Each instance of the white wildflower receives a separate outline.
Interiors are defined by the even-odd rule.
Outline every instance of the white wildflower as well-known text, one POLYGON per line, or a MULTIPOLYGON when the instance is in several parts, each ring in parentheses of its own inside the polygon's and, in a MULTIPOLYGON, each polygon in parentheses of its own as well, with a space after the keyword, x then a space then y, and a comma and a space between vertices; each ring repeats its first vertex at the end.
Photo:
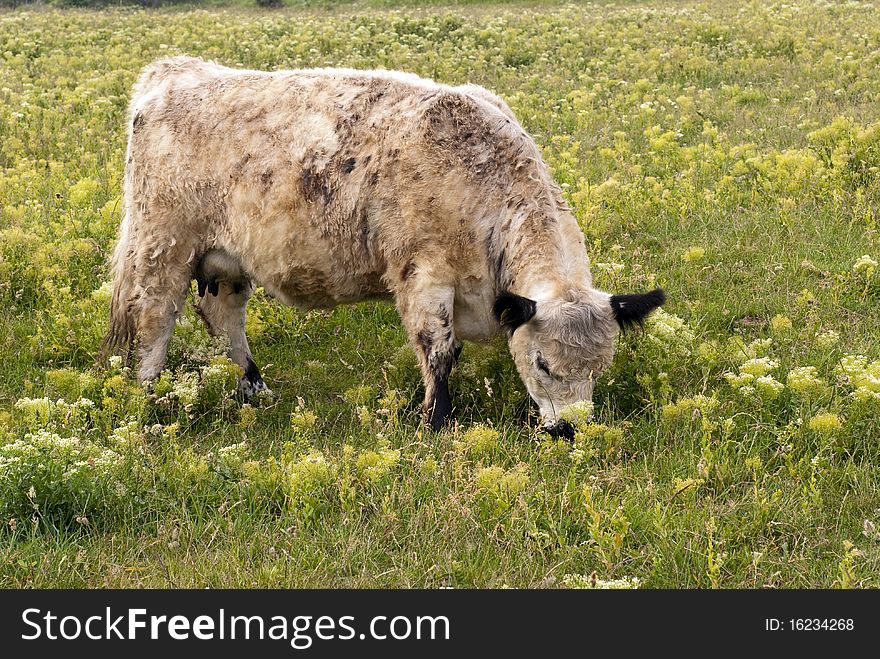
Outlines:
POLYGON ((756 377, 764 376, 774 370, 779 366, 778 362, 767 357, 759 357, 748 360, 740 366, 740 372, 752 375, 756 377))
POLYGON ((594 411, 594 406, 592 402, 588 401, 580 401, 564 407, 559 412, 559 418, 567 422, 576 427, 589 423, 594 411))

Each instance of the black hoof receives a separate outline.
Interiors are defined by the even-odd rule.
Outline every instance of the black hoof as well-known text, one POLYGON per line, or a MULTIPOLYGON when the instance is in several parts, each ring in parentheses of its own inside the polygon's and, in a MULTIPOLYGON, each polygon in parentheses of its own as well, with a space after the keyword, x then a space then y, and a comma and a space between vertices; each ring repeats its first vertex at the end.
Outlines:
POLYGON ((545 431, 553 437, 556 438, 561 438, 569 441, 573 441, 575 436, 575 428, 567 421, 562 420, 551 426, 545 427, 545 431))
POLYGON ((245 400, 249 402, 257 398, 267 397, 274 398, 274 393, 264 382, 260 377, 255 380, 251 380, 246 377, 241 377, 238 383, 238 391, 245 400))
POLYGON ((454 415, 452 407, 448 397, 437 399, 427 415, 428 424, 434 432, 439 432, 446 426, 450 424, 454 421, 454 415))
POLYGON ((430 427, 433 432, 440 432, 448 422, 450 420, 447 418, 441 418, 431 418, 429 422, 430 427))

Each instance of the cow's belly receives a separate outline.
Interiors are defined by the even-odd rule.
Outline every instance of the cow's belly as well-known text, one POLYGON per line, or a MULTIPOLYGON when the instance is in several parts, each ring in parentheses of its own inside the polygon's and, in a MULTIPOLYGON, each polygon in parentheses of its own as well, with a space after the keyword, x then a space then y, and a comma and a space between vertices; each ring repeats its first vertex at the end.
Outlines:
POLYGON ((263 287, 267 293, 286 304, 304 309, 327 308, 340 304, 387 297, 389 293, 382 279, 384 264, 372 256, 372 252, 360 242, 350 238, 350 231, 344 226, 338 231, 339 235, 328 235, 304 216, 269 213, 263 216, 253 212, 248 215, 240 213, 225 236, 226 249, 237 254, 251 279, 263 287))
POLYGON ((343 273, 330 273, 319 270, 298 267, 288 269, 282 276, 254 277, 263 287, 269 295, 276 298, 285 304, 305 310, 319 308, 330 308, 340 304, 351 303, 367 300, 388 299, 391 295, 378 273, 360 273, 356 276, 343 276, 343 273))

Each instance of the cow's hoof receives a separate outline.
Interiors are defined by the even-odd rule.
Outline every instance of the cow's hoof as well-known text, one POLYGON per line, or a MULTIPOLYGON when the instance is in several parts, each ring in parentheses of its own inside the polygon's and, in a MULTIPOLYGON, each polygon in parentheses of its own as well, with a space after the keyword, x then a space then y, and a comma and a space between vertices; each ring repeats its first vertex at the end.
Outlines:
POLYGON ((274 398, 274 393, 264 382, 262 378, 258 378, 253 381, 247 377, 243 377, 239 379, 238 387, 238 391, 247 401, 262 400, 266 399, 270 400, 274 398))
POLYGON ((424 424, 433 432, 441 432, 453 428, 456 424, 456 418, 454 414, 451 413, 443 417, 436 417, 432 418, 428 416, 424 416, 424 424))
POLYGON ((561 420, 554 425, 550 426, 545 426, 544 430, 554 438, 561 438, 569 441, 573 441, 575 436, 575 427, 567 421, 561 420))

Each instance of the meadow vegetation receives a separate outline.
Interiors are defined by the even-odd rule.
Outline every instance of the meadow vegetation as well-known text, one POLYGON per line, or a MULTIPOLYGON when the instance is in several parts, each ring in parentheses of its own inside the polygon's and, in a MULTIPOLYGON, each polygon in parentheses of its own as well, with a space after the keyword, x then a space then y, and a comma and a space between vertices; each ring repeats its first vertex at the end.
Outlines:
POLYGON ((670 0, 612 5, 491 5, 392 9, 324 3, 319 10, 0 10, 0 555, 0 587, 264 586, 439 587, 875 587, 880 585, 880 186, 880 10, 871 2, 702 3, 670 0), (568 444, 543 435, 502 340, 466 347, 453 377, 457 425, 435 434, 421 425, 421 378, 393 306, 373 303, 301 314, 257 294, 249 306, 250 342, 276 397, 245 404, 234 393, 237 370, 187 306, 175 331, 167 370, 149 394, 134 384, 130 368, 115 359, 107 370, 92 369, 109 306, 108 258, 120 218, 126 105, 137 71, 154 58, 181 53, 259 69, 325 66, 404 69, 451 84, 477 82, 502 95, 537 141, 585 232, 597 286, 616 293, 665 287, 670 301, 643 328, 621 337, 614 366, 597 387, 594 415, 568 444))

